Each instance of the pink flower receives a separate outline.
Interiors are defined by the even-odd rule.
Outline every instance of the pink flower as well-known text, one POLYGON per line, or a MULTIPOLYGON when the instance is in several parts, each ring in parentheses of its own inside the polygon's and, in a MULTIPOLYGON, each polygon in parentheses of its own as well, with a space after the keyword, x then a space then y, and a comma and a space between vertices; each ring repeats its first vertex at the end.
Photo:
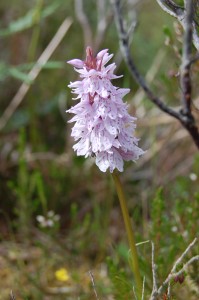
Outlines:
POLYGON ((74 66, 76 71, 80 74, 80 81, 71 82, 69 86, 77 97, 73 100, 80 100, 80 102, 66 111, 75 115, 69 122, 75 122, 71 135, 77 143, 73 147, 78 156, 95 157, 97 165, 102 172, 106 172, 109 167, 111 173, 114 169, 118 169, 121 173, 123 170, 124 161, 137 160, 144 152, 138 145, 138 140, 134 135, 134 131, 136 127, 134 121, 137 119, 129 115, 127 110, 128 105, 121 100, 130 90, 113 86, 111 80, 122 76, 117 76, 113 73, 116 67, 115 63, 105 66, 113 55, 109 55, 107 49, 100 51, 94 58, 92 50, 89 46, 86 51, 86 59, 84 62, 76 58, 67 62, 74 66))

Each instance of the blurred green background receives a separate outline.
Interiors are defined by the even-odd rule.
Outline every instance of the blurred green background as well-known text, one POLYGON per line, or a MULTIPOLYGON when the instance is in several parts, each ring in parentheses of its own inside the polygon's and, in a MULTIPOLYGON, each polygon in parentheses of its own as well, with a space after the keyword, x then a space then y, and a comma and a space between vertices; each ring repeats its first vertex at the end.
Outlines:
MULTIPOLYGON (((17 299, 94 299, 95 295, 89 271, 93 273, 97 293, 100 299, 133 299, 133 280, 128 261, 128 246, 116 193, 109 173, 102 174, 91 160, 76 156, 72 149, 73 141, 70 136, 71 126, 67 122, 71 117, 64 112, 74 103, 68 84, 77 79, 77 75, 66 61, 75 58, 85 59, 85 47, 90 45, 96 52, 106 48, 115 55, 113 59, 117 65, 116 75, 124 74, 123 78, 115 80, 114 84, 120 87, 131 87, 131 92, 125 99, 129 104, 129 111, 138 118, 136 134, 140 139, 140 147, 148 152, 135 164, 128 163, 121 177, 127 197, 129 209, 137 234, 136 238, 138 242, 146 242, 138 247, 142 275, 146 277, 146 300, 152 288, 150 239, 154 241, 159 285, 163 281, 170 270, 174 261, 198 233, 199 210, 198 175, 199 159, 197 151, 191 139, 178 122, 164 114, 152 105, 131 77, 120 53, 118 37, 113 18, 113 10, 108 1, 83 0, 83 11, 81 1, 41 0, 30 1, 20 0, 0 1, 0 186, 0 279, 0 300, 8 299, 11 291, 17 299), (44 63, 38 60, 41 55, 44 63)), ((178 74, 181 61, 182 29, 174 19, 164 13, 155 1, 143 0, 124 3, 123 11, 128 27, 136 17, 137 23, 132 39, 132 54, 140 71, 147 79, 152 89, 168 104, 176 107, 180 106, 180 92, 178 74)), ((172 299, 198 299, 199 266, 195 263, 190 269, 182 285, 175 283, 172 289, 172 299)), ((193 67, 194 102, 196 107, 198 102, 198 64, 193 67)), ((195 249, 190 255, 197 254, 195 249)), ((196 120, 198 112, 195 108, 196 120)))

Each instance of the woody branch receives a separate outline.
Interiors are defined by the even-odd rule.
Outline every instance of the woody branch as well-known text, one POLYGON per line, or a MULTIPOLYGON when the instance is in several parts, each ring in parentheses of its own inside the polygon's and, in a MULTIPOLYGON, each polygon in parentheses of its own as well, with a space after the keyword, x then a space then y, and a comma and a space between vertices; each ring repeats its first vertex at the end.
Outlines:
MULTIPOLYGON (((185 32, 183 46, 183 52, 181 68, 181 84, 183 87, 183 92, 182 97, 183 107, 178 111, 164 103, 150 88, 145 80, 140 73, 136 65, 133 57, 130 50, 130 46, 129 39, 128 30, 125 29, 123 16, 122 13, 122 0, 111 0, 114 9, 115 19, 116 24, 119 37, 121 50, 126 63, 132 76, 138 84, 144 91, 148 99, 161 109, 163 111, 178 120, 189 133, 198 149, 199 149, 199 131, 195 123, 194 117, 191 111, 191 88, 190 67, 194 60, 191 57, 192 31, 192 18, 193 20, 192 11, 192 0, 186 2, 186 8, 185 13, 184 9, 178 10, 173 1, 158 1, 161 2, 166 2, 172 4, 173 12, 180 14, 179 11, 183 12, 183 16, 186 19, 183 21, 185 32)), ((169 11, 171 9, 169 6, 169 11)))

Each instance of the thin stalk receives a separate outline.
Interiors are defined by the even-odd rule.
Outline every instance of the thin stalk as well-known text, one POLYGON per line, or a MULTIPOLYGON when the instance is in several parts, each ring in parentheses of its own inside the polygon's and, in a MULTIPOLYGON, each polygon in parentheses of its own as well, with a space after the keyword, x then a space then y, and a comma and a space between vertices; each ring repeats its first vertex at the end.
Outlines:
POLYGON ((133 229, 131 223, 129 214, 126 202, 126 200, 122 185, 119 177, 117 173, 114 171, 112 175, 116 188, 122 212, 126 230, 129 244, 131 250, 132 262, 133 271, 135 279, 136 289, 136 293, 138 297, 138 299, 141 299, 142 295, 142 282, 139 268, 138 255, 135 240, 133 229))

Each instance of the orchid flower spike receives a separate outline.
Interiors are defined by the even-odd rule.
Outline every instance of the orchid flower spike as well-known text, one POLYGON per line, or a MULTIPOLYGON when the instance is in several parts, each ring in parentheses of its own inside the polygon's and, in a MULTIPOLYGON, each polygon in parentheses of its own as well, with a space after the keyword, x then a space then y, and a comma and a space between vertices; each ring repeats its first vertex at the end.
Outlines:
POLYGON ((100 51, 95 57, 91 48, 87 46, 86 53, 86 61, 75 59, 68 61, 80 75, 80 81, 71 82, 68 86, 72 89, 72 93, 77 94, 77 97, 73 100, 79 100, 78 104, 66 111, 75 115, 69 122, 75 122, 71 135, 77 143, 73 147, 78 156, 95 157, 96 164, 102 172, 106 172, 109 167, 111 174, 115 168, 122 172, 123 170, 124 161, 136 161, 144 152, 138 145, 138 140, 134 135, 134 131, 136 127, 135 122, 136 118, 129 115, 127 110, 129 106, 121 99, 131 90, 124 88, 118 88, 111 83, 112 79, 121 78, 113 74, 116 67, 115 63, 105 66, 113 55, 108 53, 108 49, 100 51))

